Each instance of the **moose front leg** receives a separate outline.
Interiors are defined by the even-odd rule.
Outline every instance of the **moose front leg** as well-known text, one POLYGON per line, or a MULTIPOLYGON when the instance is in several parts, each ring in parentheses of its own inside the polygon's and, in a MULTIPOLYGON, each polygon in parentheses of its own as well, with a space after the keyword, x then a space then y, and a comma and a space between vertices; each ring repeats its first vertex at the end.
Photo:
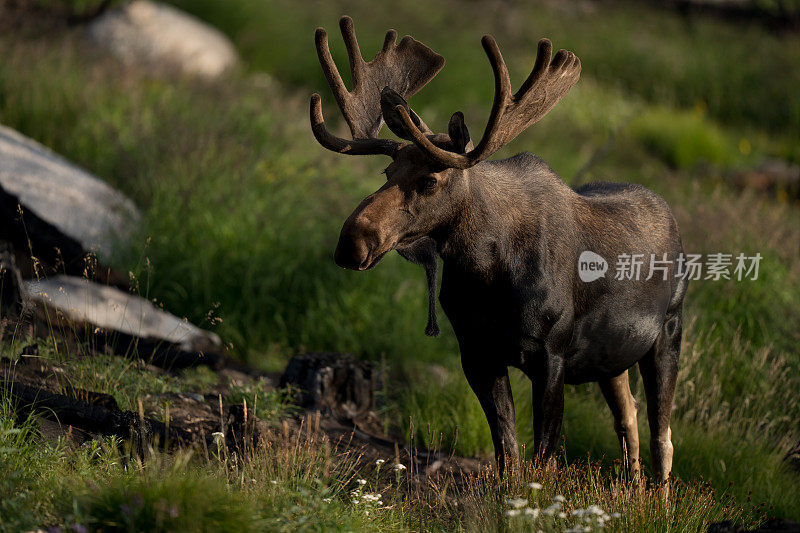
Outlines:
POLYGON ((564 403, 564 363, 561 357, 547 355, 539 363, 535 372, 532 377, 533 391, 534 439, 534 453, 548 467, 553 465, 561 434, 564 403))
POLYGON ((504 476, 508 470, 513 470, 518 465, 519 456, 515 425, 515 412, 512 393, 507 368, 491 365, 481 364, 462 355, 462 365, 469 384, 476 395, 485 413, 491 432, 500 477, 504 476))

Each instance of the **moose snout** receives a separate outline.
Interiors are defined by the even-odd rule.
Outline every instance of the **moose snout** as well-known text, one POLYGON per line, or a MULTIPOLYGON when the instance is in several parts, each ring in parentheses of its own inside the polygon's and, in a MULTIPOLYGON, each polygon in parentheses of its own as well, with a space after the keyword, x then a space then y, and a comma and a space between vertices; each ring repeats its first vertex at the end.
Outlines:
POLYGON ((334 255, 334 260, 337 265, 343 268, 355 270, 364 270, 368 265, 370 253, 363 239, 355 239, 348 235, 343 231, 339 239, 334 255))
POLYGON ((378 244, 377 234, 362 217, 356 216, 347 220, 342 229, 334 255, 334 261, 339 267, 355 270, 365 270, 372 265, 374 257, 374 252, 378 244))

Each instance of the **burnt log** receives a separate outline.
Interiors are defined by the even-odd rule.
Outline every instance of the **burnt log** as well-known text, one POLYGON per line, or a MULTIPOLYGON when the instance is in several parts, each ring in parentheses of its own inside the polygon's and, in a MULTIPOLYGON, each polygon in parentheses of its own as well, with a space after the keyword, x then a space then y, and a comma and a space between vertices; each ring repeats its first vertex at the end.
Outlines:
POLYGON ((55 421, 64 426, 73 426, 88 433, 107 436, 117 436, 124 440, 133 442, 141 453, 149 443, 162 447, 193 444, 196 440, 196 436, 177 427, 169 427, 160 421, 141 416, 137 413, 85 402, 62 394, 53 393, 46 390, 10 380, 0 380, 0 385, 5 395, 11 399, 17 419, 23 420, 32 415, 55 421))
POLYGON ((280 380, 280 387, 290 387, 294 392, 294 399, 302 408, 316 410, 346 420, 355 420, 375 409, 375 391, 377 383, 377 373, 371 363, 357 360, 350 354, 326 353, 310 353, 293 356, 280 380))

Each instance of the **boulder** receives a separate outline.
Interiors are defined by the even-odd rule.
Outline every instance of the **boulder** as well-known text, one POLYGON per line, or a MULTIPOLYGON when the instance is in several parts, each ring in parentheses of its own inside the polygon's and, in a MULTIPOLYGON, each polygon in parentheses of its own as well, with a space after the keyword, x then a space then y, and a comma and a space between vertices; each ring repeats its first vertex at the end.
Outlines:
POLYGON ((18 252, 26 250, 29 240, 35 245, 39 244, 42 249, 33 251, 37 257, 48 258, 56 247, 66 261, 73 261, 89 252, 95 252, 101 259, 110 257, 123 246, 128 246, 140 218, 137 208, 129 199, 100 179, 90 174, 33 140, 0 124, 0 227, 0 237, 15 244, 18 252))
POLYGON ((219 77, 232 69, 239 62, 235 48, 226 36, 216 29, 173 7, 145 0, 135 0, 106 12, 91 22, 88 28, 90 38, 123 62, 138 65, 157 72, 175 69, 183 73, 210 79, 219 77))
POLYGON ((159 309, 148 300, 122 291, 116 288, 96 283, 83 278, 60 275, 46 279, 23 281, 26 294, 42 318, 46 318, 47 322, 64 326, 71 332, 82 330, 94 333, 111 333, 103 336, 113 340, 115 334, 126 339, 143 339, 153 346, 171 345, 186 353, 221 354, 224 350, 221 340, 216 334, 201 329, 185 320, 159 309))

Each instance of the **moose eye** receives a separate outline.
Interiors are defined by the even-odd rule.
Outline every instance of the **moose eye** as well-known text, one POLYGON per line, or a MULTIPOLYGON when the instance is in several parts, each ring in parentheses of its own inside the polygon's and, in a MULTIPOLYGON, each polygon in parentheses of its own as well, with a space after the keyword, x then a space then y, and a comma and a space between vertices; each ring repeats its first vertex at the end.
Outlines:
POLYGON ((432 191, 437 188, 438 182, 435 178, 429 178, 431 177, 424 179, 423 186, 424 190, 428 191, 432 191))

